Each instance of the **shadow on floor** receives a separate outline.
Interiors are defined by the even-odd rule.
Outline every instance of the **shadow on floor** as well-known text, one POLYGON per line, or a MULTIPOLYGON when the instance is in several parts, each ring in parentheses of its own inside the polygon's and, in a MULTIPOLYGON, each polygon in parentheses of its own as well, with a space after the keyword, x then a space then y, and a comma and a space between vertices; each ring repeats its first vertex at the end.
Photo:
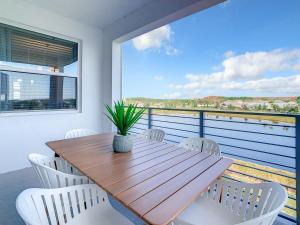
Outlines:
POLYGON ((20 170, 11 172, 0 175, 0 225, 24 225, 22 220, 19 216, 16 210, 15 203, 18 194, 24 190, 30 188, 34 188, 41 187, 39 181, 36 176, 34 170, 31 168, 27 168, 20 170))

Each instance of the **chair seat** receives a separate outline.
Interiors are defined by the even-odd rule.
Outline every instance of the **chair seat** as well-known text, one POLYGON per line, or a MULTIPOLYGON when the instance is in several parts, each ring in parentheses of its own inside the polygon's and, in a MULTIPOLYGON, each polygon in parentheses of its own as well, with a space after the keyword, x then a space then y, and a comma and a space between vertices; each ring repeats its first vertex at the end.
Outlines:
POLYGON ((231 225, 238 224, 244 222, 239 217, 234 215, 227 209, 223 207, 218 203, 209 199, 201 197, 196 201, 182 213, 178 217, 175 221, 175 225, 231 225))
POLYGON ((134 225, 130 220, 121 214, 111 207, 110 207, 106 209, 101 208, 99 211, 99 207, 93 207, 78 215, 71 220, 70 223, 66 223, 69 225, 121 225, 134 225))

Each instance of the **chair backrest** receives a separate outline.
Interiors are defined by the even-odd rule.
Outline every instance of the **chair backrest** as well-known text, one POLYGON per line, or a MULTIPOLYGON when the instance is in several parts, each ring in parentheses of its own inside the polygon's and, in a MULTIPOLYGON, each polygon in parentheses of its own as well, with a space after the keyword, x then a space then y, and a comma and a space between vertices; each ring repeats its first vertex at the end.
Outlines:
POLYGON ((84 217, 90 209, 97 207, 97 212, 102 209, 111 208, 107 194, 101 188, 94 184, 87 184, 83 185, 80 185, 62 188, 52 189, 28 189, 19 194, 16 201, 16 207, 19 214, 27 225, 42 225, 73 224, 76 220, 76 224, 85 224, 89 218, 84 218, 84 217))
POLYGON ((94 131, 89 129, 72 129, 74 130, 69 130, 65 135, 65 139, 67 139, 81 137, 92 135, 98 134, 94 131))
POLYGON ((206 138, 194 137, 190 137, 192 138, 187 138, 182 141, 179 145, 179 146, 187 149, 190 150, 204 152, 213 155, 221 155, 220 148, 219 150, 219 145, 214 141, 206 138))
POLYGON ((165 137, 165 132, 163 130, 159 129, 149 129, 145 131, 142 134, 143 137, 149 140, 157 141, 159 142, 163 142, 165 137))
POLYGON ((54 157, 50 157, 34 153, 33 153, 28 156, 28 160, 29 160, 31 164, 39 178, 41 183, 44 188, 55 188, 64 187, 81 184, 87 184, 92 182, 88 178, 84 176, 74 167, 62 158, 54 157))
POLYGON ((203 196, 219 203, 225 208, 226 208, 232 213, 239 217, 243 222, 238 225, 272 225, 280 211, 284 207, 287 202, 288 195, 286 190, 280 184, 271 182, 265 183, 254 183, 254 184, 239 182, 228 181, 223 179, 221 179, 210 185, 205 195, 203 196))

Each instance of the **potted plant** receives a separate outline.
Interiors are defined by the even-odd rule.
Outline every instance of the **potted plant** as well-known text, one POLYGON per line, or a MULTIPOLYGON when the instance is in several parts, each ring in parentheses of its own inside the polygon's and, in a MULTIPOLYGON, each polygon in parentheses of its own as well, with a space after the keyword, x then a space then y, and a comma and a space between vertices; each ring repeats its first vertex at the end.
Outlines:
POLYGON ((138 105, 130 104, 126 107, 125 106, 123 101, 116 101, 118 102, 114 102, 114 109, 107 105, 106 106, 106 107, 108 114, 105 114, 114 124, 117 127, 118 131, 113 140, 113 148, 115 152, 127 152, 131 151, 133 147, 133 143, 131 138, 129 137, 128 133, 131 128, 137 123, 142 116, 145 111, 145 109, 140 109, 136 106, 138 105))

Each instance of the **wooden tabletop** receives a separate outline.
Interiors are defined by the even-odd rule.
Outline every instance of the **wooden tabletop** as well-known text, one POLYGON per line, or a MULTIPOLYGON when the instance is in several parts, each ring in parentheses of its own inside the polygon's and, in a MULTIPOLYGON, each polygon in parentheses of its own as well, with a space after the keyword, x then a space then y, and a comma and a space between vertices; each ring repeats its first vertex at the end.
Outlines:
POLYGON ((114 153, 112 149, 113 133, 89 136, 80 138, 70 139, 48 142, 47 145, 63 158, 69 162, 84 174, 149 224, 154 225, 164 225, 168 224, 173 220, 198 197, 215 180, 234 162, 230 159, 216 156, 211 156, 205 153, 189 151, 172 144, 149 141, 138 137, 132 137, 134 141, 134 149, 129 153, 114 153))

